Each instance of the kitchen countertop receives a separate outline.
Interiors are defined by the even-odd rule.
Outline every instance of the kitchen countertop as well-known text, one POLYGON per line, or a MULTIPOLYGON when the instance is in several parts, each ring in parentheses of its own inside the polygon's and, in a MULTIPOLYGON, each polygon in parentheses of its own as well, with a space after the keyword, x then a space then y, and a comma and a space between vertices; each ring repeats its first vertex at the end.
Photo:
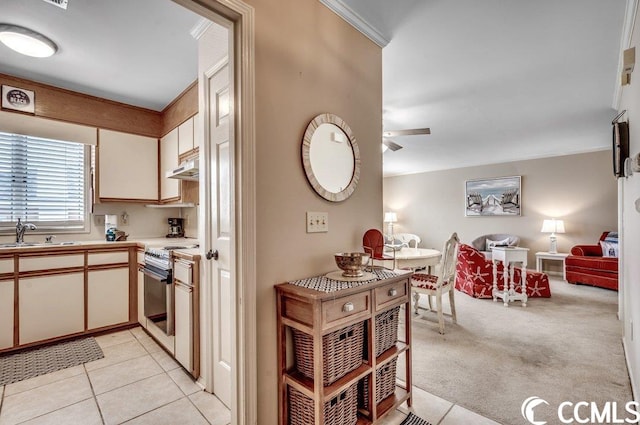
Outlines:
MULTIPOLYGON (((61 245, 61 243, 54 243, 50 245, 45 244, 41 244, 33 246, 7 247, 0 247, 0 254, 22 252, 49 250, 56 251, 71 250, 79 248, 108 248, 138 246, 142 248, 161 248, 167 246, 187 246, 188 248, 179 250, 189 255, 199 255, 201 251, 197 248, 193 248, 193 246, 199 244, 198 240, 194 238, 166 238, 160 237, 158 238, 148 238, 132 239, 125 241, 114 241, 98 240, 76 241, 69 245, 61 245)), ((24 241, 27 243, 33 242, 31 241, 24 241)))

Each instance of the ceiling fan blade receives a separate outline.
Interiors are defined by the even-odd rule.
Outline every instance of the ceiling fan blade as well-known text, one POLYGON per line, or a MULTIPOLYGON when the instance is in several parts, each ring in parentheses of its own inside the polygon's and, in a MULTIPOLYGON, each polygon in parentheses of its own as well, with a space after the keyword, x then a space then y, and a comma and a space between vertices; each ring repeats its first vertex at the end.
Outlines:
POLYGON ((383 139, 383 144, 393 151, 396 151, 403 148, 402 146, 392 141, 387 139, 383 139))
POLYGON ((382 134, 386 137, 394 137, 401 136, 418 135, 431 134, 430 128, 420 128, 416 129, 398 130, 387 131, 382 134))

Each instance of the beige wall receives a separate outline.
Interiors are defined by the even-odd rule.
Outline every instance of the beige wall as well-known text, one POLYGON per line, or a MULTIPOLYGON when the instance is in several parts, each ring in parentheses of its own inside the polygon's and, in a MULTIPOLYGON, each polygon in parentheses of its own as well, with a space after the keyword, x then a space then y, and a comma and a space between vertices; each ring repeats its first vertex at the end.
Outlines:
POLYGON ((521 239, 521 245, 530 249, 529 266, 535 268, 535 252, 549 250, 549 235, 540 233, 543 219, 551 217, 561 218, 565 221, 566 233, 558 236, 558 252, 568 252, 576 243, 595 243, 603 230, 615 230, 617 226, 617 185, 611 169, 611 155, 608 151, 472 167, 386 178, 384 182, 384 211, 396 211, 399 221, 394 228, 394 232, 417 233, 423 240, 422 247, 433 247, 440 249, 443 242, 453 231, 457 232, 463 242, 469 243, 478 236, 485 234, 506 233, 518 235, 521 239), (522 176, 522 215, 518 217, 465 217, 465 180, 504 176, 522 176))
MULTIPOLYGON (((640 202, 640 173, 635 173, 631 176, 620 180, 621 198, 620 219, 622 223, 621 241, 622 245, 621 264, 621 289, 623 310, 624 340, 630 376, 634 392, 634 399, 638 400, 638 393, 640 382, 640 340, 638 332, 640 324, 640 260, 640 212, 635 209, 635 201, 640 202)), ((630 144, 629 151, 631 156, 637 155, 640 151, 640 99, 639 69, 632 75, 631 84, 623 88, 620 110, 627 110, 626 118, 630 124, 630 144)), ((630 45, 638 47, 640 40, 640 13, 636 13, 635 25, 632 41, 630 45)))
POLYGON ((275 424, 277 420, 277 382, 275 294, 274 285, 288 280, 325 273, 336 268, 332 253, 360 248, 362 235, 367 228, 381 225, 382 179, 380 136, 382 129, 382 98, 381 49, 316 0, 248 0, 255 7, 256 37, 257 233, 257 260, 258 410, 259 424, 275 424), (360 182, 354 194, 343 203, 329 203, 315 194, 306 180, 301 161, 301 141, 307 125, 318 113, 331 112, 345 119, 353 131, 360 147, 362 168, 360 182), (329 213, 329 233, 306 234, 305 211, 324 211, 329 213))

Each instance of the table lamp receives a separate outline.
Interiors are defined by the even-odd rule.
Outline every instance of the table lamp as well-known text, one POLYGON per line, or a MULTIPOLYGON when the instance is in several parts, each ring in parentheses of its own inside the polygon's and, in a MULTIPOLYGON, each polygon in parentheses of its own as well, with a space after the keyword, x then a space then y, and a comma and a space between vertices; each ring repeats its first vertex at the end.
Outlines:
POLYGON ((565 229, 563 220, 549 219, 543 220, 543 225, 541 231, 543 233, 551 233, 550 238, 550 246, 549 253, 557 254, 557 242, 556 233, 565 233, 565 229))
POLYGON ((397 222, 397 216, 395 212, 385 212, 384 218, 384 222, 390 223, 389 224, 389 235, 393 240, 393 223, 397 222))

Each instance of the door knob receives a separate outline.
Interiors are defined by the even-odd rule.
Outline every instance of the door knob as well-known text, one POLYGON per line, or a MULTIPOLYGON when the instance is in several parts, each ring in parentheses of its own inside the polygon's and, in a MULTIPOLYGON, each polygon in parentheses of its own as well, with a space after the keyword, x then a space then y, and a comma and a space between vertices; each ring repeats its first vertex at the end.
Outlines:
POLYGON ((206 253, 206 257, 208 260, 215 259, 213 260, 218 260, 219 256, 218 250, 212 251, 214 250, 210 250, 206 253))

